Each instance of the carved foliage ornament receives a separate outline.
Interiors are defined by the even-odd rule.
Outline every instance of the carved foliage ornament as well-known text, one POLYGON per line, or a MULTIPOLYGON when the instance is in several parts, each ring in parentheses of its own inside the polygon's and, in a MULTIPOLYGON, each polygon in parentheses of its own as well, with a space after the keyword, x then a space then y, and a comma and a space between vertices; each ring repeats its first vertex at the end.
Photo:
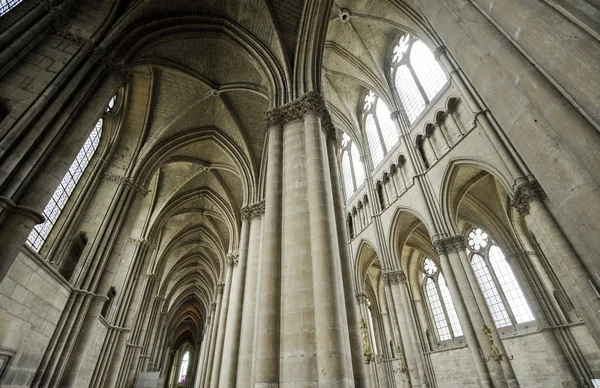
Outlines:
POLYGON ((242 220, 257 218, 260 218, 264 214, 265 210, 265 200, 260 201, 241 208, 241 216, 242 220))
POLYGON ((444 238, 438 240, 433 243, 436 254, 440 255, 445 254, 448 252, 456 252, 461 250, 465 250, 465 244, 463 236, 458 235, 455 236, 444 238))
POLYGON ((519 186, 515 191, 513 199, 511 201, 511 206, 517 209, 520 214, 524 216, 529 214, 530 206, 530 202, 537 200, 542 200, 544 196, 543 190, 537 181, 530 181, 519 186))
POLYGON ((405 283, 406 281, 406 276, 404 272, 405 271, 399 270, 397 271, 387 271, 382 273, 382 277, 386 285, 393 284, 405 283))
POLYGON ((109 173, 105 173, 103 176, 104 179, 115 183, 122 184, 127 187, 131 189, 136 193, 144 197, 148 194, 149 190, 133 182, 134 181, 130 178, 115 174, 109 173))
POLYGON ((335 129, 323 98, 317 91, 312 91, 303 95, 297 99, 285 105, 268 110, 265 115, 265 120, 268 127, 275 126, 282 126, 293 121, 302 120, 308 113, 313 112, 317 114, 321 120, 321 125, 327 137, 335 141, 336 137, 335 129))
POLYGON ((235 254, 228 254, 227 257, 227 265, 230 267, 234 267, 238 265, 239 261, 239 255, 235 254))

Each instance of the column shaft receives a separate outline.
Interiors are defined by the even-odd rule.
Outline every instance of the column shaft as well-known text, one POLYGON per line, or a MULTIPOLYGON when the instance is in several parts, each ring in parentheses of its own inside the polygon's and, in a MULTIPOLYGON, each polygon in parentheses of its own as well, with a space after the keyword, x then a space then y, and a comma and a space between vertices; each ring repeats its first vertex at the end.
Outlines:
POLYGON ((340 273, 336 269, 334 260, 339 260, 339 254, 337 249, 331 186, 328 182, 329 170, 327 162, 325 136, 321 128, 321 123, 316 114, 309 113, 304 117, 306 148, 307 172, 308 180, 308 201, 310 212, 310 226, 311 248, 314 293, 315 323, 317 350, 317 361, 319 372, 319 385, 325 387, 352 386, 353 375, 347 359, 348 353, 345 345, 344 326, 342 322, 340 273))
POLYGON ((240 336, 244 298, 244 293, 246 272, 248 257, 248 249, 251 225, 250 220, 247 218, 242 220, 238 267, 234 262, 228 263, 233 266, 230 303, 229 305, 223 352, 223 361, 219 380, 223 386, 228 387, 234 386, 237 368, 239 352, 240 336))
POLYGON ((219 380, 221 367, 222 363, 223 349, 226 327, 228 316, 229 300, 231 288, 232 274, 233 267, 228 265, 227 267, 225 283, 223 285, 220 316, 219 319, 217 339, 216 343, 214 360, 211 375, 211 388, 219 388, 219 380))
POLYGON ((263 228, 263 247, 260 270, 258 309, 257 314, 256 346, 254 374, 254 387, 269 387, 279 382, 279 341, 281 278, 281 241, 282 165, 282 129, 278 124, 270 128, 268 138, 268 154, 266 178, 265 212, 263 228))

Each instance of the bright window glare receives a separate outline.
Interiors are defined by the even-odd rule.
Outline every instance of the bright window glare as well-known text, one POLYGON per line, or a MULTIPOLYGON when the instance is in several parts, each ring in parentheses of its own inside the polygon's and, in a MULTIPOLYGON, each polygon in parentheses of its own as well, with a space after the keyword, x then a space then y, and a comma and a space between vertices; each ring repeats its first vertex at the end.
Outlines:
POLYGON ((0 17, 9 11, 22 1, 23 0, 0 0, 0 17))

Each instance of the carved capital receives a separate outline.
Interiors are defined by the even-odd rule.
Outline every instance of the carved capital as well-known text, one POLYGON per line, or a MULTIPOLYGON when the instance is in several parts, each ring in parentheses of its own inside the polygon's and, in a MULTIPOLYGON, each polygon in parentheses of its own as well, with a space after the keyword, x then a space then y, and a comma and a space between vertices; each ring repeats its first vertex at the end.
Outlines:
POLYGON ((260 218, 264 214, 265 210, 265 200, 260 201, 241 208, 241 216, 242 220, 257 218, 260 218))
POLYGON ((120 79, 124 86, 131 81, 132 77, 130 70, 125 66, 112 60, 105 59, 102 62, 109 73, 120 79))
POLYGON ((440 255, 445 254, 449 252, 457 252, 461 250, 465 250, 465 244, 463 236, 458 235, 455 236, 444 238, 438 240, 433 243, 436 254, 440 255))
POLYGON ((51 30, 52 33, 60 38, 69 42, 81 48, 86 52, 90 52, 96 48, 95 43, 91 40, 71 32, 65 29, 63 29, 56 25, 54 25, 51 30))
POLYGON ((441 45, 434 50, 434 55, 435 59, 439 61, 441 56, 446 53, 446 47, 447 46, 441 45))
POLYGON ((308 113, 313 112, 320 116, 322 128, 328 138, 335 141, 336 137, 335 129, 323 98, 317 91, 312 91, 303 95, 297 99, 285 105, 268 110, 265 114, 265 121, 268 127, 278 125, 282 126, 286 124, 294 121, 303 119, 308 113))
POLYGON ((232 253, 228 254, 226 258, 227 260, 227 265, 230 267, 234 267, 238 265, 239 263, 239 255, 237 254, 230 254, 232 253))
POLYGON ((356 302, 358 304, 365 304, 367 300, 367 297, 365 293, 361 292, 357 292, 356 294, 355 292, 356 302))
POLYGON ((400 113, 397 109, 396 111, 391 112, 390 116, 392 120, 398 120, 400 115, 400 113))
POLYGON ((106 180, 117 183, 126 187, 134 191, 135 193, 144 197, 148 194, 149 190, 140 185, 136 184, 132 179, 121 175, 110 173, 104 173, 103 178, 106 180))
POLYGON ((211 311, 213 311, 213 313, 216 309, 216 302, 212 302, 211 305, 211 311))
POLYGON ((225 285, 224 283, 221 283, 217 285, 217 290, 219 294, 223 294, 224 293, 224 289, 225 285))
POLYGON ((530 206, 529 204, 533 201, 540 200, 540 201, 544 198, 544 194, 543 190, 537 181, 531 181, 525 183, 521 185, 515 190, 513 199, 511 201, 511 205, 523 216, 529 214, 530 206))
POLYGON ((403 270, 397 270, 395 271, 387 271, 382 273, 382 277, 386 285, 397 284, 406 282, 406 276, 403 270))

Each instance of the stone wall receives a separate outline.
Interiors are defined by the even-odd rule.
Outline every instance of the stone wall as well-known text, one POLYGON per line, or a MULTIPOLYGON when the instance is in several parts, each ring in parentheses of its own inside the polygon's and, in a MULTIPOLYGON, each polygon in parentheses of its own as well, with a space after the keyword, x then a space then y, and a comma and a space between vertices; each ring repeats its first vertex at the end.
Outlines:
POLYGON ((435 352, 430 355, 438 388, 456 388, 479 387, 476 373, 473 366, 472 359, 467 348, 463 347, 444 351, 435 352))
POLYGON ((55 274, 37 259, 21 253, 14 262, 7 276, 0 285, 0 347, 17 351, 3 381, 2 387, 29 387, 56 327, 69 296, 69 287, 63 282, 58 280, 60 276, 55 274))

